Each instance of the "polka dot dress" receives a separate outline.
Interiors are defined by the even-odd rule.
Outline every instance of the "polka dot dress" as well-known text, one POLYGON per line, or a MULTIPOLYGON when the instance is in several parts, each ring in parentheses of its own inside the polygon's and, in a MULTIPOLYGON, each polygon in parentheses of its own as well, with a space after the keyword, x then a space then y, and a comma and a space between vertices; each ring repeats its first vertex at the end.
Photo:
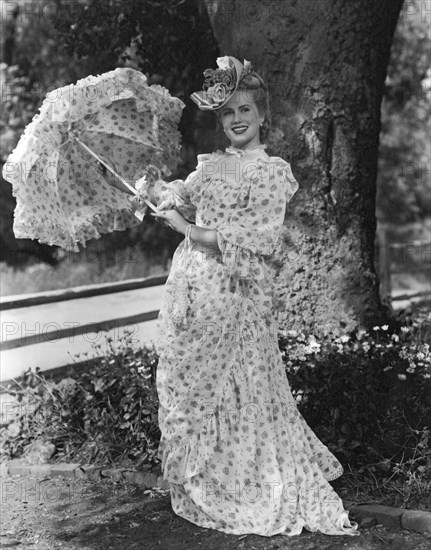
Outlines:
POLYGON ((216 229, 219 249, 192 241, 191 249, 186 249, 183 240, 175 252, 158 321, 157 349, 159 356, 157 385, 160 403, 159 420, 162 435, 159 451, 165 479, 170 482, 172 505, 178 515, 197 525, 233 534, 296 535, 304 529, 335 535, 356 534, 357 525, 350 521, 341 501, 328 482, 340 476, 343 471, 339 462, 312 432, 297 409, 285 374, 277 339, 277 329, 273 315, 271 273, 266 261, 274 250, 281 231, 287 204, 299 187, 287 162, 277 157, 268 157, 264 145, 245 152, 233 147, 207 155, 199 155, 197 169, 185 180, 158 184, 159 199, 171 196, 182 213, 201 227, 216 229), (172 314, 178 298, 178 279, 186 274, 187 305, 185 321, 172 314))
POLYGON ((90 76, 73 84, 50 92, 3 167, 3 177, 12 184, 17 203, 14 216, 14 233, 17 238, 29 238, 79 251, 78 243, 84 245, 89 239, 99 238, 101 234, 123 229, 142 223, 134 215, 134 210, 129 195, 112 185, 107 177, 100 172, 98 161, 79 144, 76 137, 131 185, 145 175, 154 180, 153 174, 159 170, 164 177, 178 164, 180 135, 177 127, 184 105, 178 98, 171 97, 168 91, 160 86, 148 86, 145 74, 130 68, 119 68, 98 76, 90 76))

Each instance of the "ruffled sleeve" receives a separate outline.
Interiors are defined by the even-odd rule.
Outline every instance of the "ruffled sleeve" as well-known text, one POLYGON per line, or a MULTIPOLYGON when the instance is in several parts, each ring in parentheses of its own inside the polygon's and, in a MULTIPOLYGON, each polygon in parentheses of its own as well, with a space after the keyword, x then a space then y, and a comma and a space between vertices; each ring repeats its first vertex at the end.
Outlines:
POLYGON ((292 173, 289 163, 278 158, 272 162, 260 164, 257 177, 250 179, 250 190, 247 203, 244 207, 236 209, 227 221, 217 228, 217 240, 222 256, 222 260, 229 270, 231 276, 243 278, 264 279, 261 256, 271 255, 275 248, 282 229, 287 204, 296 192, 299 186, 292 173))

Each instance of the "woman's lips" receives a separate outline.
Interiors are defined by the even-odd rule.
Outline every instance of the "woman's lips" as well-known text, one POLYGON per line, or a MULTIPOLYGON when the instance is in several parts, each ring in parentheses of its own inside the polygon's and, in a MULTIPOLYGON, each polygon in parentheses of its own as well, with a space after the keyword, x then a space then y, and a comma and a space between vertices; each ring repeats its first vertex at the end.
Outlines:
POLYGON ((238 127, 233 127, 232 130, 235 134, 240 134, 244 133, 247 129, 249 127, 245 126, 236 126, 238 127))

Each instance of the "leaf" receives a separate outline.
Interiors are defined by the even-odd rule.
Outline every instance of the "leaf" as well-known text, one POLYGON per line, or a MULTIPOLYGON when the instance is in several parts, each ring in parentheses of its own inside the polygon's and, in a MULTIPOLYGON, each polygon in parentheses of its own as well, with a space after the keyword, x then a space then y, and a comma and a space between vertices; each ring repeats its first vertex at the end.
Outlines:
POLYGON ((347 424, 343 424, 340 429, 342 433, 348 435, 350 432, 349 428, 347 424))

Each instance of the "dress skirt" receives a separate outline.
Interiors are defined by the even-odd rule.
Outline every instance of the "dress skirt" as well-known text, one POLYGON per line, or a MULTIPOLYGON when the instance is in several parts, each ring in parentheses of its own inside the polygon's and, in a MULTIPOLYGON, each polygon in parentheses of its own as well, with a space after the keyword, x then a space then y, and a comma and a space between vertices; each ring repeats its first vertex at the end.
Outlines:
POLYGON ((158 321, 157 349, 159 356, 157 383, 159 399, 159 423, 162 435, 159 450, 164 478, 170 482, 172 507, 175 513, 197 525, 231 534, 297 535, 304 529, 333 535, 356 534, 357 524, 350 522, 341 500, 328 483, 344 473, 341 464, 313 433, 299 412, 289 386, 277 339, 277 328, 272 312, 272 278, 266 265, 260 266, 264 275, 260 281, 230 276, 215 250, 210 253, 195 242, 188 251, 183 240, 175 252, 158 321), (183 320, 178 320, 176 309, 185 297, 187 303, 183 320))

